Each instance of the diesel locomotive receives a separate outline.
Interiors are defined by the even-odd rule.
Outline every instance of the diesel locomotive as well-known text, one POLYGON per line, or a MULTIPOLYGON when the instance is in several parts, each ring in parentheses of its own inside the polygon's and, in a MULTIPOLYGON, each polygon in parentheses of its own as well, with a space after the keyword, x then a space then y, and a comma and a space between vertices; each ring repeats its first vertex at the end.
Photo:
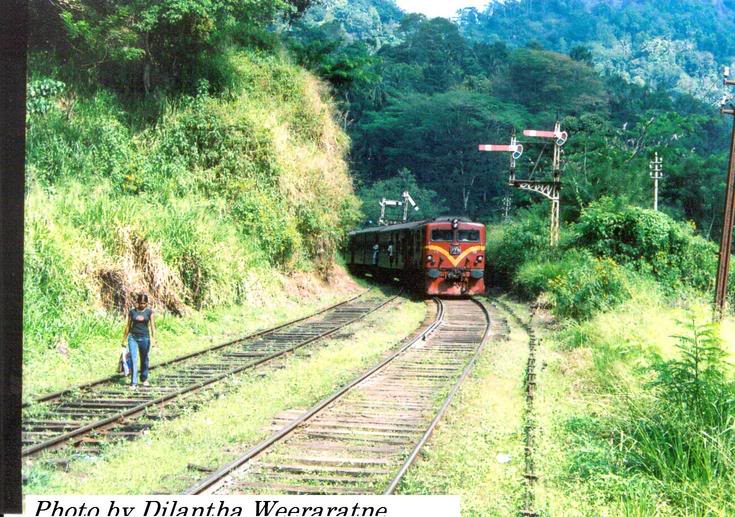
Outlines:
POLYGON ((347 260, 350 270, 357 274, 367 273, 379 278, 397 278, 410 287, 428 295, 459 296, 482 294, 485 290, 485 257, 486 231, 484 225, 462 218, 443 217, 420 221, 359 230, 350 233, 347 260))

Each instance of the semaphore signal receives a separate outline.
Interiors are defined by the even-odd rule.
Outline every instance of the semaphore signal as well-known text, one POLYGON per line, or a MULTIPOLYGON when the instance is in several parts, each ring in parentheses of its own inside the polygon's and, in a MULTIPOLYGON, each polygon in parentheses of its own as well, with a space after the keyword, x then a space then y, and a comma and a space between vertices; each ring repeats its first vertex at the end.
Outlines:
POLYGON ((531 137, 550 139, 554 139, 554 151, 552 165, 552 181, 536 180, 516 180, 516 161, 522 156, 523 146, 517 142, 516 137, 512 136, 510 145, 487 144, 478 146, 480 151, 503 152, 511 152, 509 179, 509 185, 519 189, 538 193, 551 200, 550 229, 550 244, 555 247, 559 242, 560 210, 560 199, 561 183, 560 179, 561 149, 568 139, 568 132, 561 131, 560 124, 557 120, 553 131, 535 130, 524 130, 523 135, 531 137))
POLYGON ((556 139, 556 144, 559 146, 563 146, 566 142, 568 136, 567 132, 563 132, 558 128, 559 124, 557 121, 556 127, 554 131, 532 130, 524 130, 524 136, 544 138, 551 139, 556 139))
POLYGON ((408 218, 408 206, 411 205, 415 211, 419 211, 419 207, 411 196, 408 191, 404 191, 402 194, 403 201, 397 200, 389 200, 383 197, 379 204, 381 208, 381 212, 378 224, 379 226, 393 224, 397 222, 386 219, 386 207, 403 207, 403 213, 402 222, 406 222, 408 218))

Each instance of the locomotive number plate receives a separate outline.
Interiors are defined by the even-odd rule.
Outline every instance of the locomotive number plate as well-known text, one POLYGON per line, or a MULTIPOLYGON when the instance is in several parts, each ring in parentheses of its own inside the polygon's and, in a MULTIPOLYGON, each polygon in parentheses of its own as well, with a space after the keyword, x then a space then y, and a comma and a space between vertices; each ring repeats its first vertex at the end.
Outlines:
POLYGON ((460 246, 451 246, 450 249, 450 254, 454 256, 460 255, 461 254, 461 250, 460 246))

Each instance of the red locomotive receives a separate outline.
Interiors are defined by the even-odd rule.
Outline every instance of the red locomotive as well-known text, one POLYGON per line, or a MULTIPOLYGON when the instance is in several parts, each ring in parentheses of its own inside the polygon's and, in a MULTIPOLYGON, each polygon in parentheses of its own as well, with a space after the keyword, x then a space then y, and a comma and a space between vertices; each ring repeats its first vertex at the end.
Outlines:
POLYGON ((369 273, 377 277, 398 278, 405 283, 428 295, 439 295, 456 296, 482 294, 485 290, 484 278, 486 233, 485 225, 465 219, 443 217, 422 221, 354 231, 349 234, 348 265, 354 273, 369 273))

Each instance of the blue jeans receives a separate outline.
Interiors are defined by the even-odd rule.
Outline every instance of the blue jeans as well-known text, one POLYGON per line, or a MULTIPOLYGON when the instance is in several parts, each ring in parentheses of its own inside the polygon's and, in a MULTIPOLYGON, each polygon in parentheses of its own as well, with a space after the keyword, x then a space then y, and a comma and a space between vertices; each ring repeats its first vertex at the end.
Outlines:
POLYGON ((128 339, 128 345, 129 353, 128 362, 131 372, 131 385, 137 385, 139 373, 138 368, 138 355, 140 355, 140 379, 143 383, 147 380, 149 371, 149 361, 150 341, 150 337, 135 337, 129 334, 128 339))

